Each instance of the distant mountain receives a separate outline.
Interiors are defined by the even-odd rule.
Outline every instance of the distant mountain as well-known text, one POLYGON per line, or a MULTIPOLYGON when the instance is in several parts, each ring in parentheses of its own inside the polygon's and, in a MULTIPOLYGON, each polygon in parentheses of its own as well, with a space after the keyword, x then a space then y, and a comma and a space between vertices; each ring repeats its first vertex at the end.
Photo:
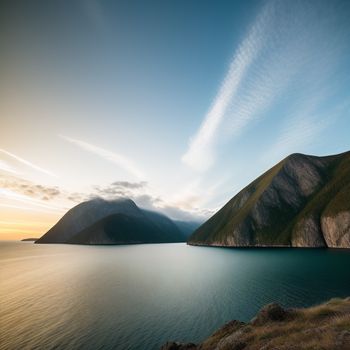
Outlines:
POLYGON ((266 246, 319 247, 350 248, 350 151, 339 155, 320 157, 298 154, 292 154, 266 172, 250 184, 235 196, 213 216, 195 231, 188 240, 188 244, 201 245, 244 247, 266 246))
POLYGON ((202 222, 193 221, 189 221, 173 220, 173 221, 183 234, 188 238, 202 223, 202 222))
POLYGON ((99 198, 82 203, 69 210, 49 231, 36 241, 36 243, 63 243, 86 244, 121 244, 144 243, 161 243, 184 242, 187 238, 174 223, 169 218, 162 214, 147 210, 140 209, 131 199, 121 199, 109 201, 99 198))

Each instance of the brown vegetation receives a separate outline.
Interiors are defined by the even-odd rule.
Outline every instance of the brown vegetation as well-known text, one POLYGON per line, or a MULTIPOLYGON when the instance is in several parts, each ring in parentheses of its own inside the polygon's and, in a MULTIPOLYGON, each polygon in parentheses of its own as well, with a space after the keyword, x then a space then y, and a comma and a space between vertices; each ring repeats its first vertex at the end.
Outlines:
POLYGON ((264 307, 257 315, 254 319, 247 323, 232 321, 225 325, 206 340, 198 345, 192 344, 168 343, 163 346, 161 350, 267 350, 296 350, 301 349, 306 350, 350 350, 350 298, 342 299, 337 298, 318 306, 302 309, 284 309, 277 304, 270 304, 264 307))

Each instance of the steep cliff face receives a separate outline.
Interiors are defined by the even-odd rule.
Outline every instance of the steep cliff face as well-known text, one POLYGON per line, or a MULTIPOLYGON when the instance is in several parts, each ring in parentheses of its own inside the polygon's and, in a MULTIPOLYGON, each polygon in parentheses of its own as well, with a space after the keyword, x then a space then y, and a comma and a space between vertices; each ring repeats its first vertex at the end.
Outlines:
POLYGON ((295 224, 295 226, 291 240, 291 245, 295 247, 326 247, 326 245, 322 232, 321 228, 318 222, 318 218, 315 216, 311 216, 309 217, 303 218, 295 224))
POLYGON ((246 247, 253 246, 335 247, 349 247, 350 231, 349 227, 350 205, 350 151, 336 156, 319 157, 297 154, 290 155, 254 181, 234 197, 212 217, 195 231, 187 243, 197 245, 234 246, 246 247))
POLYGON ((339 213, 333 217, 329 216, 323 216, 321 219, 321 225, 325 240, 328 247, 341 248, 350 248, 350 211, 344 211, 339 213))
POLYGON ((140 209, 131 199, 121 199, 109 201, 98 198, 80 204, 70 210, 44 235, 35 243, 63 243, 86 244, 118 244, 141 243, 159 243, 182 242, 186 240, 186 236, 182 233, 172 220, 162 214, 146 210, 140 209))

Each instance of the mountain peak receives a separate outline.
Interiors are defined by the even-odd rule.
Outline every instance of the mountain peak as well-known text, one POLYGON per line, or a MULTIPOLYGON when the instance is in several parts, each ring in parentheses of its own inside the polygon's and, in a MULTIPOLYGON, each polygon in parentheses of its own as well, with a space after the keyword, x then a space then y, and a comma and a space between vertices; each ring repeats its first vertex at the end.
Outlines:
POLYGON ((130 198, 119 198, 110 200, 97 197, 87 201, 83 202, 71 209, 44 235, 35 243, 67 243, 90 244, 113 244, 146 243, 177 242, 185 241, 185 236, 175 223, 170 220, 167 216, 159 213, 141 209, 130 198))
POLYGON ((296 153, 290 155, 260 176, 235 196, 213 216, 193 233, 189 240, 189 244, 199 244, 221 246, 270 246, 341 247, 350 247, 350 206, 349 202, 350 188, 350 151, 338 155, 322 157, 312 156, 296 153))

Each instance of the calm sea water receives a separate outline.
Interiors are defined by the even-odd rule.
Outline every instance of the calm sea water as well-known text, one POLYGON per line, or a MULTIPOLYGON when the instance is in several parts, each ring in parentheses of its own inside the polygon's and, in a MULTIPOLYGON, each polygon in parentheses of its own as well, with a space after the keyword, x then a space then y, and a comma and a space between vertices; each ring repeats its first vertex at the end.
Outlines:
POLYGON ((344 297, 350 295, 350 252, 338 250, 245 249, 230 249, 195 247, 178 244, 115 246, 38 245, 29 242, 0 242, 0 349, 133 349, 138 350, 157 349, 168 340, 199 341, 231 319, 248 320, 265 304, 274 301, 280 302, 285 306, 306 306, 321 302, 335 296, 344 297))

